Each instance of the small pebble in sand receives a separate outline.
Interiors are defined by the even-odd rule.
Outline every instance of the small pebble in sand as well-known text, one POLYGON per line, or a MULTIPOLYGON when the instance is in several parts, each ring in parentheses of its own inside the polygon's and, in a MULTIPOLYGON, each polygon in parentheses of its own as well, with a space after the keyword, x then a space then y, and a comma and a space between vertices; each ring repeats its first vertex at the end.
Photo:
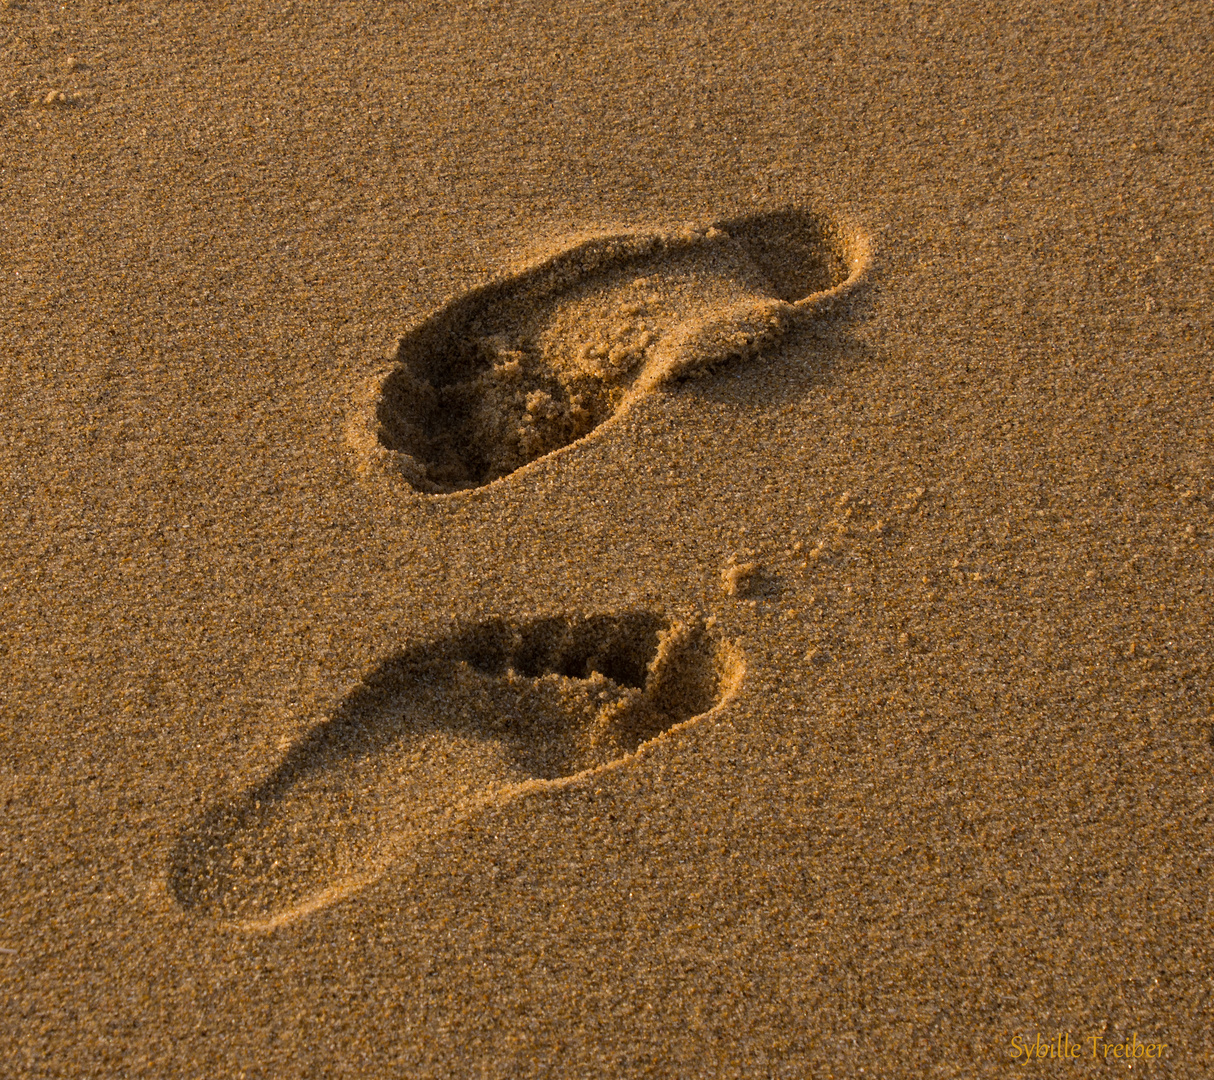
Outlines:
POLYGON ((731 556, 730 560, 723 569, 721 575, 724 591, 731 596, 743 596, 747 594, 753 585, 758 571, 758 564, 754 562, 738 563, 735 556, 731 556))

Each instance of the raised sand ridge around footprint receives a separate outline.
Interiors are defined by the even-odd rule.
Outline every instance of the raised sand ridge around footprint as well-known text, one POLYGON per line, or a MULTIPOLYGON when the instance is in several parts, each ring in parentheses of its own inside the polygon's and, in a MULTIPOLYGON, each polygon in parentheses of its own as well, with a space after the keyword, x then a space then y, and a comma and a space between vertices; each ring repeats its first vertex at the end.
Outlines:
POLYGON ((524 783, 555 782, 625 759, 650 739, 721 704, 741 680, 741 659, 703 621, 671 622, 647 612, 620 615, 485 623, 397 655, 376 668, 328 719, 293 747, 269 777, 234 800, 213 807, 179 842, 171 860, 168 884, 177 901, 190 912, 253 926, 268 926, 316 908, 374 879, 408 842, 493 799, 512 797, 524 783))
POLYGON ((623 412, 632 401, 662 385, 731 360, 755 356, 827 300, 856 284, 868 263, 865 242, 799 211, 780 211, 697 229, 593 237, 529 268, 458 297, 402 337, 392 371, 376 380, 365 414, 347 429, 365 467, 385 463, 422 493, 448 493, 485 485, 576 441, 623 412))

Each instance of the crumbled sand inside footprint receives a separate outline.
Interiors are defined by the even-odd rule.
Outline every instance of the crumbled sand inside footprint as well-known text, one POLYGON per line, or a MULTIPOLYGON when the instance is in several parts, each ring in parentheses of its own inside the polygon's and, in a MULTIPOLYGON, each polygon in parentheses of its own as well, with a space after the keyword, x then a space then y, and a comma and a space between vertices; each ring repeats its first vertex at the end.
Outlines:
POLYGON ((472 337, 464 344, 473 351, 477 375, 439 388, 438 408, 463 418, 453 439, 478 451, 481 480, 500 477, 583 436, 619 410, 635 380, 665 336, 687 322, 769 295, 770 286, 742 249, 728 245, 728 238, 720 234, 688 252, 669 257, 661 268, 642 275, 629 267, 592 277, 557 298, 525 292, 496 313, 493 333, 472 337))

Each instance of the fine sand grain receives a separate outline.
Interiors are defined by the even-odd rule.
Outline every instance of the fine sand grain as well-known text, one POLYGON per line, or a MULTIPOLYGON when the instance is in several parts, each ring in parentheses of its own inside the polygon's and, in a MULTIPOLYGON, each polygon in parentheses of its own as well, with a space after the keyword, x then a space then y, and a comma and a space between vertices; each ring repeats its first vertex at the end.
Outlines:
POLYGON ((0 528, 5 556, 0 577, 0 1075, 17 1077, 992 1076, 1067 1071, 1212 1076, 1214 666, 1211 238, 1210 5, 523 5, 288 2, 239 4, 0 1, 0 528))

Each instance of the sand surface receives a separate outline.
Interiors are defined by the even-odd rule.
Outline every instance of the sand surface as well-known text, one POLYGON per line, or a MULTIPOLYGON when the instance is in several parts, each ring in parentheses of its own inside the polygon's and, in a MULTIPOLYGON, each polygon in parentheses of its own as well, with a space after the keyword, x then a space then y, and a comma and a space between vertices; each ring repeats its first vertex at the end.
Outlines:
POLYGON ((1208 4, 690 5, 44 2, 0 1, 0 859, 0 1074, 62 1077, 949 1076, 1092 1074, 1211 1076, 1214 704, 1211 179, 1214 20, 1208 4))

